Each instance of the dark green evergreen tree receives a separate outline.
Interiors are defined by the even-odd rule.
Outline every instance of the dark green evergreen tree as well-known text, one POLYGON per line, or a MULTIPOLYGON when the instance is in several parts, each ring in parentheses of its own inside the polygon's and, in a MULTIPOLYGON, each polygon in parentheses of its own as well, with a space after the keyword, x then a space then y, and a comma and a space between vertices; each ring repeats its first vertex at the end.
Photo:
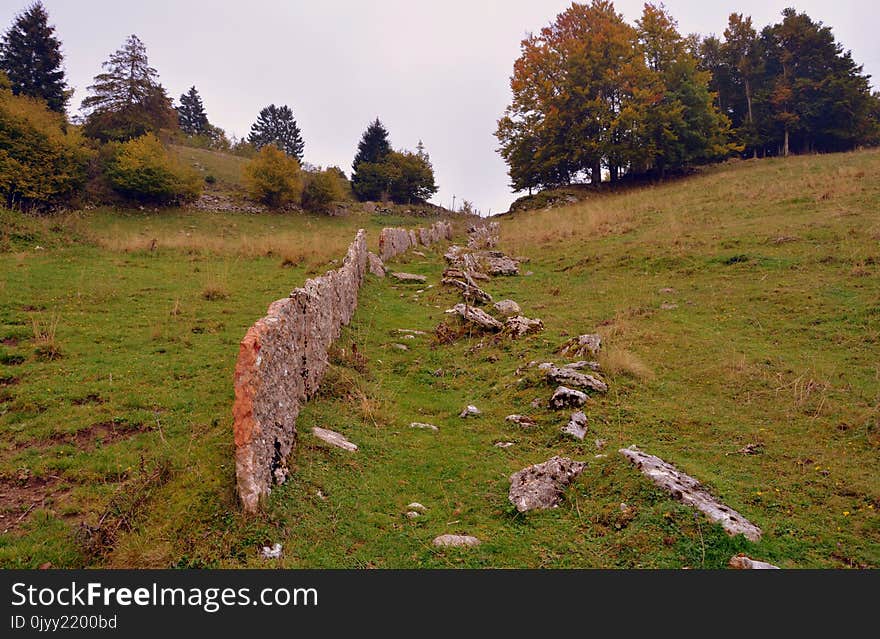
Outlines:
POLYGON ((375 121, 371 123, 363 134, 358 146, 357 152, 352 165, 352 187, 356 196, 363 201, 380 199, 387 190, 385 187, 388 181, 379 165, 383 163, 392 151, 388 132, 377 117, 375 121), (372 166, 359 170, 361 164, 368 164, 372 166))
POLYGON ((286 105, 276 107, 273 103, 261 110, 257 120, 252 126, 247 140, 258 150, 270 144, 274 144, 289 156, 294 157, 301 162, 303 158, 304 144, 300 130, 294 118, 292 110, 286 105))
POLYGON ((352 165, 353 170, 357 172, 357 165, 363 162, 381 163, 392 150, 388 132, 377 117, 375 121, 371 123, 363 134, 361 140, 358 145, 358 150, 352 165))
POLYGON ((201 97, 194 86, 186 93, 181 95, 180 100, 180 105, 176 108, 178 115, 179 125, 182 131, 188 135, 206 135, 211 133, 211 128, 201 97))
POLYGON ((782 156, 790 152, 839 151, 851 149, 870 138, 872 125, 871 118, 872 101, 868 76, 864 75, 862 66, 856 64, 850 53, 837 43, 830 28, 793 9, 784 9, 782 22, 765 28, 762 33, 762 42, 765 53, 767 74, 766 89, 759 99, 768 104, 767 146, 775 147, 782 156))
POLYGON ((0 45, 0 68, 7 74, 12 86, 12 90, 15 95, 21 94, 45 100, 51 110, 63 113, 71 94, 66 85, 60 41, 54 35, 55 27, 48 25, 48 14, 41 2, 37 1, 16 18, 11 26, 3 36, 0 45))
POLYGON ((151 132, 157 132, 162 129, 173 129, 177 127, 177 114, 165 90, 158 81, 157 71, 149 65, 145 44, 135 35, 130 35, 121 49, 117 50, 103 65, 105 71, 95 77, 94 84, 89 87, 90 95, 82 102, 82 109, 87 112, 84 130, 86 135, 106 141, 113 140, 124 141, 151 132))

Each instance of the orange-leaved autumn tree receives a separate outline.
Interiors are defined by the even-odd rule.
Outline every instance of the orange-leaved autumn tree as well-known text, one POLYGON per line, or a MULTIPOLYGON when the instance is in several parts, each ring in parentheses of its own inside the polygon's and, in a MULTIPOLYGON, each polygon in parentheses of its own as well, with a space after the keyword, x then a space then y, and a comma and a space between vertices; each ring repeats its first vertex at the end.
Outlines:
POLYGON ((513 100, 498 123, 496 135, 500 142, 500 152, 508 164, 514 190, 561 185, 587 178, 595 185, 601 182, 604 168, 612 181, 624 176, 652 172, 662 174, 666 169, 706 160, 726 152, 725 137, 729 124, 717 111, 708 88, 709 76, 698 69, 697 60, 663 8, 649 5, 635 28, 625 22, 609 0, 594 0, 589 4, 573 4, 551 24, 523 41, 511 81, 513 100))

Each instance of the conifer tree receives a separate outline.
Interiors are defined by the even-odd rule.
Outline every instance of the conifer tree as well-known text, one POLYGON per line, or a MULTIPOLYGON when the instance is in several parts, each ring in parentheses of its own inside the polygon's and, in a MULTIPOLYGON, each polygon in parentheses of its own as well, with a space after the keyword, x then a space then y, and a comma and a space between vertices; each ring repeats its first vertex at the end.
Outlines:
POLYGON ((103 140, 126 140, 163 129, 174 129, 177 125, 177 114, 163 87, 158 81, 158 72, 149 65, 145 44, 135 35, 130 35, 121 49, 117 50, 103 65, 105 71, 95 77, 94 84, 89 87, 90 95, 82 102, 82 109, 87 112, 84 131, 87 135, 103 140))
POLYGON ((60 42, 54 34, 55 28, 48 24, 48 14, 41 2, 37 1, 15 18, 13 23, 3 36, 0 45, 0 68, 8 75, 14 96, 20 94, 45 100, 51 110, 63 113, 71 94, 66 85, 60 42))
POLYGON ((180 129, 188 135, 203 135, 210 134, 211 129, 205 109, 201 98, 195 86, 192 86, 187 93, 181 95, 180 100, 180 104, 177 108, 180 129))
POLYGON ((252 126, 247 140, 258 150, 272 143, 289 156, 295 158, 301 163, 303 158, 304 144, 300 130, 289 106, 285 105, 276 107, 273 103, 261 110, 256 121, 252 126))
POLYGON ((353 170, 356 174, 358 165, 362 162, 379 163, 383 161, 392 150, 387 131, 377 116, 375 121, 371 123, 363 134, 358 146, 358 150, 352 165, 353 170))

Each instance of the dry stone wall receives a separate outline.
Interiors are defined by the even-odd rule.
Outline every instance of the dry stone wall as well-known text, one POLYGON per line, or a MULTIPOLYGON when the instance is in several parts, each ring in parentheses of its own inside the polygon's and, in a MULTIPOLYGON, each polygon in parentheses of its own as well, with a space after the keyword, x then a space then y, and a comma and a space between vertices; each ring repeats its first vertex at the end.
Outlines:
POLYGON ((306 282, 303 287, 295 289, 289 297, 272 303, 267 314, 249 329, 241 343, 235 371, 234 434, 237 490, 245 512, 255 512, 275 484, 282 484, 288 474, 286 461, 296 442, 295 422, 301 407, 315 392, 328 365, 328 348, 340 333, 342 326, 349 323, 357 307, 358 293, 367 268, 367 248, 364 231, 360 230, 349 249, 341 267, 306 282))
POLYGON ((438 221, 428 228, 420 228, 416 230, 397 228, 384 228, 381 232, 379 238, 379 256, 383 262, 403 253, 410 249, 421 245, 427 247, 440 241, 452 239, 452 227, 448 222, 438 221))
MULTIPOLYGON (((351 319, 357 307, 358 293, 370 264, 364 230, 360 230, 349 247, 342 266, 319 277, 307 280, 303 286, 294 290, 289 297, 272 303, 266 315, 250 327, 241 343, 234 376, 235 396, 233 407, 236 478, 237 491, 244 510, 253 513, 268 496, 273 486, 284 482, 288 474, 287 461, 296 443, 296 419, 303 404, 315 393, 328 366, 328 348, 351 319)), ((382 259, 388 259, 419 245, 429 246, 452 236, 451 224, 438 222, 427 229, 411 230, 387 227, 381 231, 379 243, 382 259)))

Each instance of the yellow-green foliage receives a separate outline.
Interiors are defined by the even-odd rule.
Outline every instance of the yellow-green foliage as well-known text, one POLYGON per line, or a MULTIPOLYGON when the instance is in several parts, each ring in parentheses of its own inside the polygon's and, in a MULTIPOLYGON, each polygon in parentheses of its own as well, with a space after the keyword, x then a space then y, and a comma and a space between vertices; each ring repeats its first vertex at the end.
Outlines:
POLYGON ((5 197, 7 206, 18 203, 41 204, 63 200, 72 196, 83 183, 90 152, 84 143, 78 128, 68 125, 63 115, 49 110, 44 101, 24 96, 14 96, 9 89, 0 89, 0 193, 5 197))
POLYGON ((181 163, 167 151, 158 138, 152 134, 147 134, 119 145, 106 169, 107 176, 114 189, 131 199, 162 202, 187 201, 198 197, 203 182, 194 171, 181 163))
POLYGON ((346 199, 349 188, 348 182, 337 168, 332 167, 311 175, 308 180, 302 195, 302 203, 305 208, 315 211, 326 211, 332 203, 346 199))
POLYGON ((244 181, 249 195, 254 199, 274 207, 279 207, 291 202, 299 202, 303 189, 302 171, 298 162, 295 158, 288 156, 274 145, 267 145, 261 149, 258 155, 244 167, 244 181))

